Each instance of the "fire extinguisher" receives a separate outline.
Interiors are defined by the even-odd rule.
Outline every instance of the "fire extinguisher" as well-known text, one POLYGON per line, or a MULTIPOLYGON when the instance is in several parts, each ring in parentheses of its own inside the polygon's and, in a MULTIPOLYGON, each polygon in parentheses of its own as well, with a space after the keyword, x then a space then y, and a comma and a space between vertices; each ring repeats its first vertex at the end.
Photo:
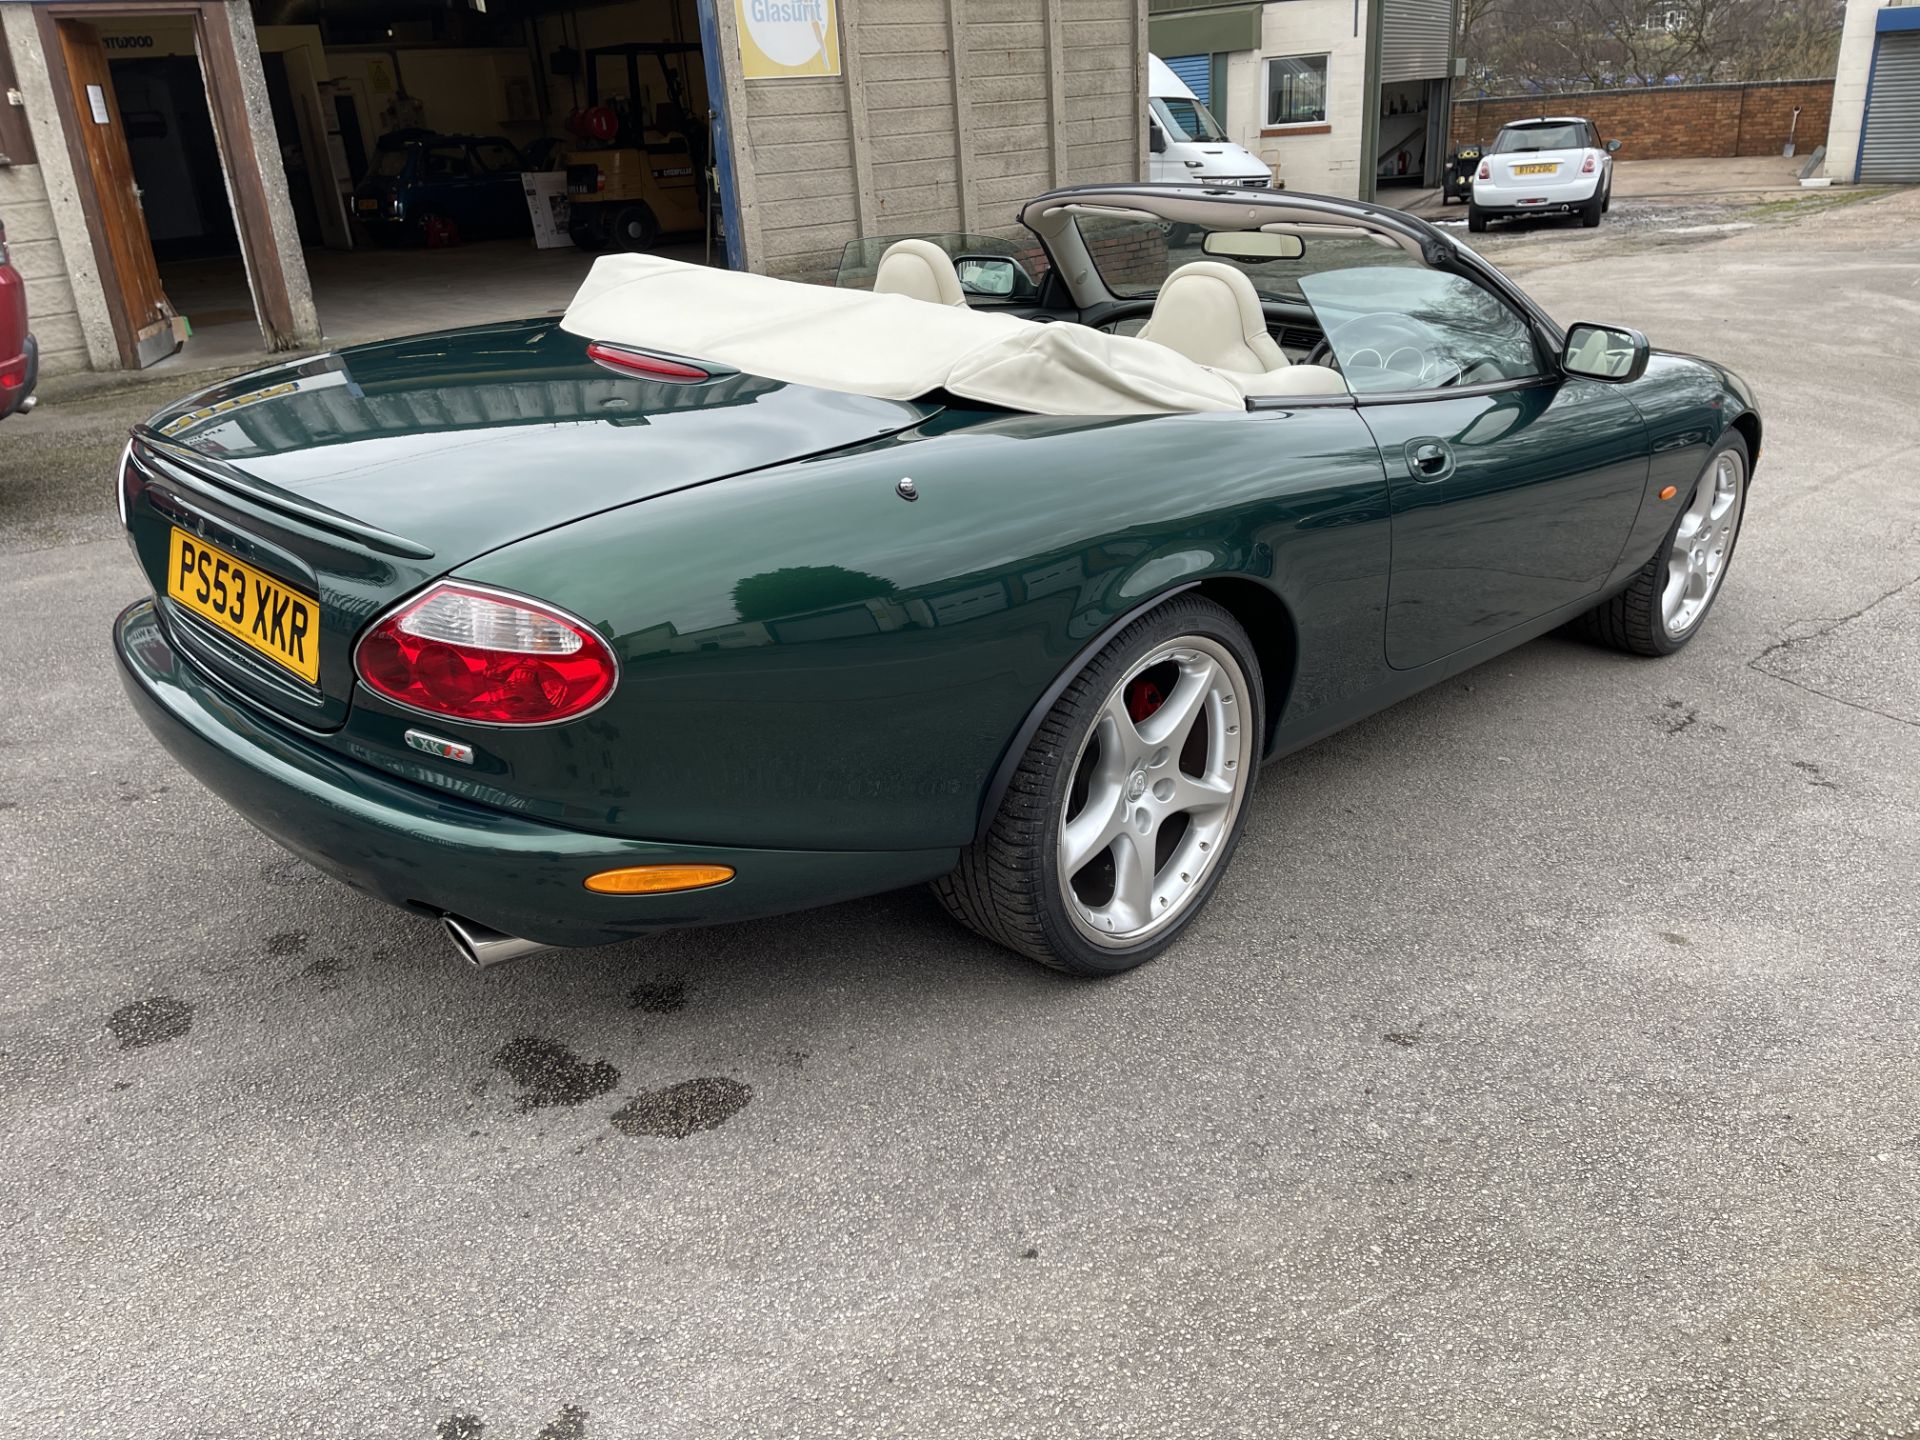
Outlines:
POLYGON ((1408 152, 1404 149, 1397 154, 1397 174, 1403 176, 1407 173, 1409 158, 1408 152))

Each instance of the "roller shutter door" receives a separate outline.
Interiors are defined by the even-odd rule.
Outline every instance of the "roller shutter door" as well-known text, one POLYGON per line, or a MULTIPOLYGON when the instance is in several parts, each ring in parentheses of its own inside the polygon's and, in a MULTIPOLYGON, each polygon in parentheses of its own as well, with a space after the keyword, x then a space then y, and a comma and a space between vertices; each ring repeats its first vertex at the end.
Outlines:
POLYGON ((1202 105, 1211 108, 1210 86, 1212 65, 1210 54, 1198 54, 1168 58, 1165 62, 1175 75, 1193 91, 1202 105))
POLYGON ((1920 183, 1920 29, 1885 33, 1878 35, 1866 113, 1858 176, 1860 183, 1920 183))

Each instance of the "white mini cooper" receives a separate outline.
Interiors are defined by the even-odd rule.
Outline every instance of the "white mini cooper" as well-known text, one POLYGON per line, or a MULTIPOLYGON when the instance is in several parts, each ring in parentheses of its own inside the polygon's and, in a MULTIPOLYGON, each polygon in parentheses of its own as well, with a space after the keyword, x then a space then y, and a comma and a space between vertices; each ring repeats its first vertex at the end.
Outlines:
POLYGON ((1618 139, 1601 144, 1592 121, 1575 117, 1541 118, 1506 125, 1485 152, 1474 181, 1469 208, 1469 230, 1484 233, 1490 220, 1538 213, 1579 214, 1584 227, 1595 227, 1610 205, 1614 153, 1620 146, 1618 139))

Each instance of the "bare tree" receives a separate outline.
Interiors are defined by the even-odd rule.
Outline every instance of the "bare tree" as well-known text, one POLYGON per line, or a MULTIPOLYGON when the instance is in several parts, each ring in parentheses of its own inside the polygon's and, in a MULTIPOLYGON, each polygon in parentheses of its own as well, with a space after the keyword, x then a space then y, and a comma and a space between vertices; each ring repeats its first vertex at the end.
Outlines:
POLYGON ((1492 93, 1811 77, 1832 74, 1843 12, 1841 0, 1463 0, 1461 46, 1480 89, 1492 93))

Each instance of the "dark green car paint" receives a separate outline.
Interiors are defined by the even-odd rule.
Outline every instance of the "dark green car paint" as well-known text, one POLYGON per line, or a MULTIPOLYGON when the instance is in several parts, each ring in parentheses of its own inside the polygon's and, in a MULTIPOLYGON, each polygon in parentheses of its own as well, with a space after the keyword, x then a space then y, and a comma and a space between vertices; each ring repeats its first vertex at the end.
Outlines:
POLYGON ((330 730, 344 721, 352 695, 352 641, 378 611, 461 562, 539 530, 692 484, 893 432, 924 419, 934 408, 803 389, 738 374, 698 387, 661 385, 618 375, 586 358, 581 342, 546 321, 525 321, 385 342, 240 377, 158 414, 144 428, 165 440, 165 448, 140 445, 135 458, 147 481, 130 509, 136 549, 149 576, 164 576, 168 527, 137 523, 150 511, 323 600, 320 683, 310 688, 178 611, 182 642, 196 655, 217 655, 232 683, 307 730, 330 730), (414 544, 415 555, 369 546, 287 515, 275 505, 285 495, 359 519, 414 544))
POLYGON ((113 630, 124 687, 137 713, 176 760, 277 842, 325 872, 395 904, 429 913, 456 912, 523 938, 554 945, 600 945, 666 928, 782 913, 931 879, 952 869, 956 849, 856 853, 661 844, 595 835, 528 820, 512 796, 448 771, 421 771, 416 784, 395 780, 363 763, 353 746, 324 746, 239 703, 180 657, 159 619, 155 602, 146 599, 123 611, 113 630), (582 888, 583 877, 605 868, 672 861, 728 864, 738 872, 727 884, 681 895, 639 897, 593 895, 582 888))
POLYGON ((1282 754, 1563 621, 1625 582, 1652 553, 1675 511, 1654 497, 1664 483, 1687 489, 1728 424, 1756 425, 1744 387, 1708 363, 1663 355, 1631 386, 1564 379, 1410 404, 1312 405, 1254 413, 1076 420, 862 400, 741 376, 684 387, 611 376, 549 322, 529 321, 358 349, 246 378, 155 418, 155 427, 225 404, 176 440, 209 444, 243 477, 229 488, 169 484, 161 461, 136 455, 130 519, 136 554, 163 591, 167 525, 180 524, 323 598, 323 677, 312 693, 204 634, 162 600, 133 607, 116 630, 130 695, 176 757, 292 850, 384 897, 551 943, 590 943, 659 927, 788 910, 943 874, 981 825, 1016 738, 1058 681, 1129 612, 1191 586, 1237 610, 1263 649, 1272 755, 1282 754), (414 716, 353 685, 351 641, 382 611, 443 572, 530 595, 571 612, 606 634, 623 667, 611 702, 582 720, 542 730, 494 729, 414 716), (595 868, 652 859, 719 860, 740 870, 728 885, 679 897, 599 897, 580 885, 595 868), (274 509, 276 493, 299 495, 434 550, 432 560, 377 552, 274 509), (404 744, 410 726, 472 744, 473 766, 432 760, 404 744), (1415 482, 1407 442, 1444 439, 1454 473, 1415 482))

